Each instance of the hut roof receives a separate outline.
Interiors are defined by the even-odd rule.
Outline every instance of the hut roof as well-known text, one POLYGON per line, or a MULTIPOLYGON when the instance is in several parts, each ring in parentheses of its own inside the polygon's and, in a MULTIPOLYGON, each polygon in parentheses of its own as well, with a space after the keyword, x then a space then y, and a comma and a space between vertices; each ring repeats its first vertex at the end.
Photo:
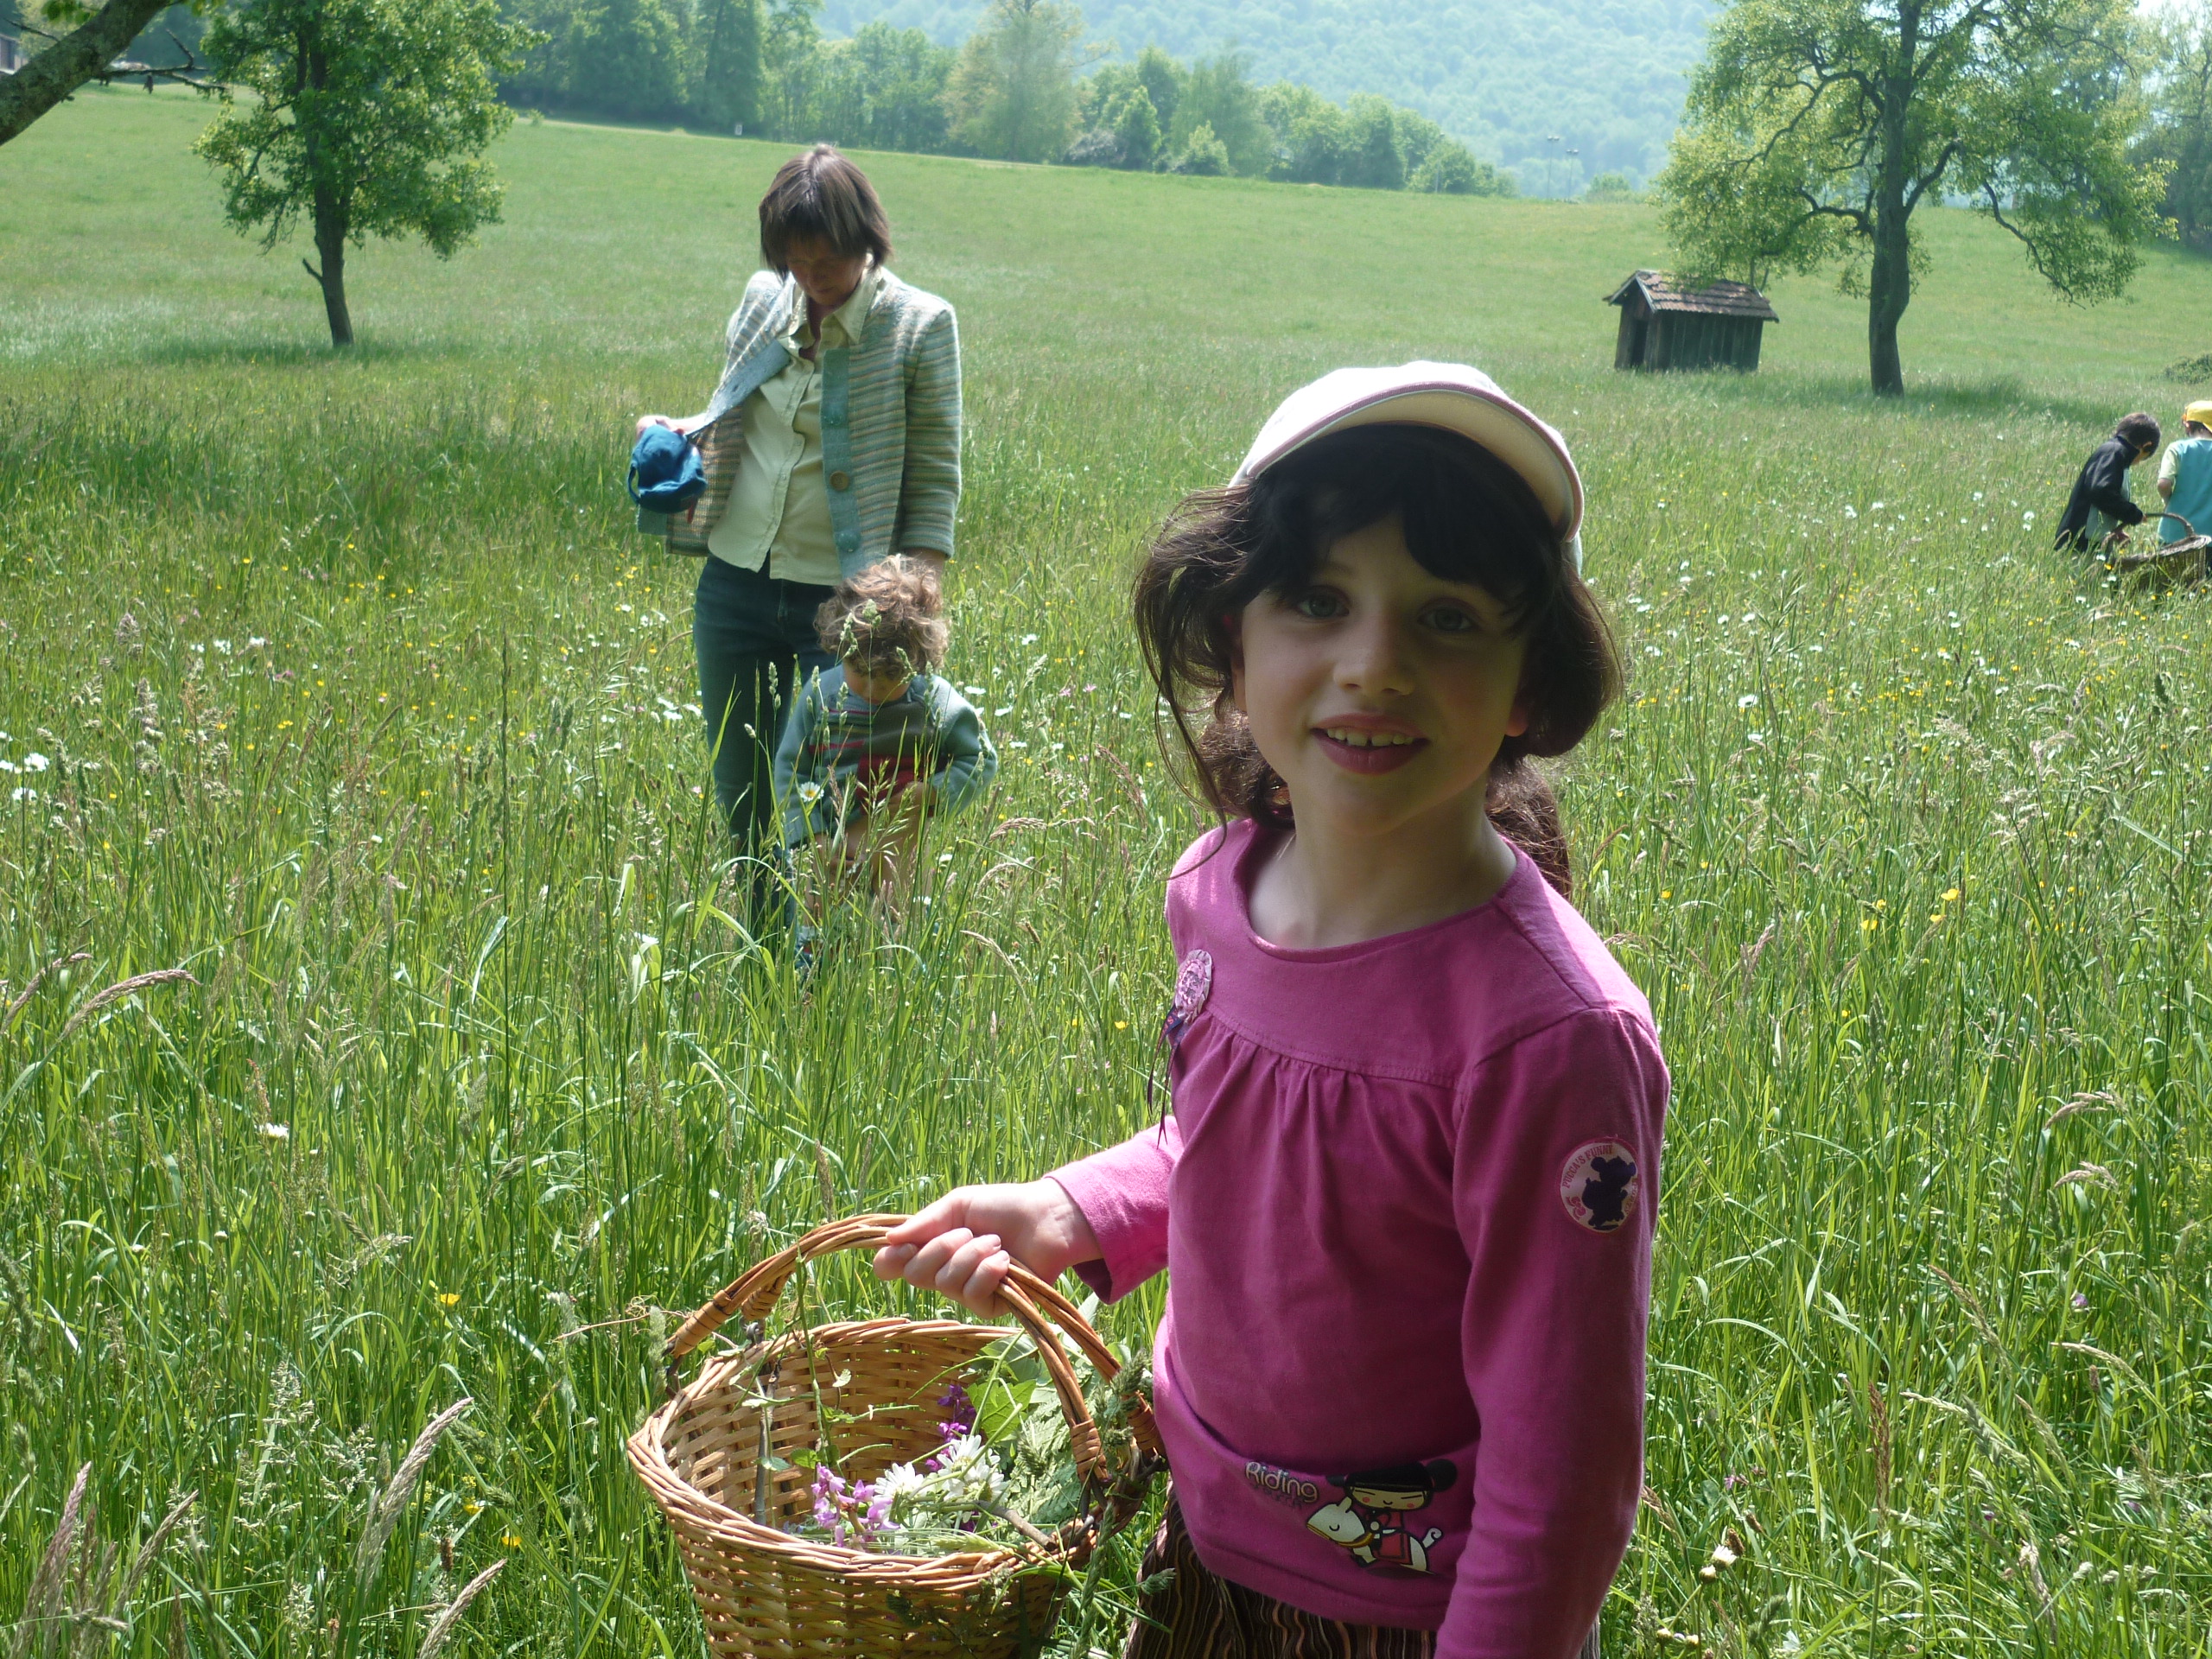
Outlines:
POLYGON ((1686 287, 1665 273, 1641 269, 1632 273, 1607 299, 1606 303, 1624 304, 1632 289, 1639 291, 1650 310, 1747 317, 1766 321, 1780 321, 1764 296, 1749 284, 1725 281, 1694 289, 1686 287))

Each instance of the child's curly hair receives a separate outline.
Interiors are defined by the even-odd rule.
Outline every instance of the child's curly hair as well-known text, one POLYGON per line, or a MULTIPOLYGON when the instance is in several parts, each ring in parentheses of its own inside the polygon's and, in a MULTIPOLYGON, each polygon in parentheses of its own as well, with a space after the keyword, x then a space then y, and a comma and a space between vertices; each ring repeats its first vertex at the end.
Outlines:
POLYGON ((944 660, 949 636, 938 576, 925 563, 893 555, 842 580, 816 613, 816 627, 821 648, 842 663, 852 664, 873 677, 906 677, 937 669, 944 660))

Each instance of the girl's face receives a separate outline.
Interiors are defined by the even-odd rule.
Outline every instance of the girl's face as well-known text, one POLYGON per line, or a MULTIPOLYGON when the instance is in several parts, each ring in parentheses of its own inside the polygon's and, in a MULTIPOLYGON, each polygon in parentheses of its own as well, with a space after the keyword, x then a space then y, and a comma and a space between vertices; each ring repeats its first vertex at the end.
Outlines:
POLYGON ((1484 588, 1431 575, 1414 559, 1395 515, 1334 543, 1305 585, 1287 593, 1262 594, 1241 613, 1231 690, 1262 755, 1285 781, 1300 827, 1357 837, 1388 833, 1433 815, 1480 817, 1488 773, 1506 736, 1525 733, 1529 721, 1517 700, 1526 645, 1503 604, 1484 588))

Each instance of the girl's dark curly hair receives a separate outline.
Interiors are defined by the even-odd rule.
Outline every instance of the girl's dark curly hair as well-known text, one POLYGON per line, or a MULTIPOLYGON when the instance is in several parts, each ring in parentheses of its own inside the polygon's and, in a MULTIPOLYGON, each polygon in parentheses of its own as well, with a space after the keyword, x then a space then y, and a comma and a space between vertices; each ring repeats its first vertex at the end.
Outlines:
POLYGON ((1395 515, 1413 557, 1433 575, 1482 588, 1503 602, 1528 642, 1520 696, 1530 724, 1523 735, 1505 738, 1490 776, 1486 808, 1498 831, 1528 853, 1558 891, 1571 893, 1572 868, 1552 791, 1529 758, 1562 754, 1580 741, 1621 688, 1622 669, 1609 626, 1533 492, 1513 469, 1466 437, 1432 427, 1377 423, 1306 443, 1249 482, 1190 494, 1162 528, 1135 582, 1133 609, 1146 662, 1204 800, 1217 812, 1287 829, 1293 819, 1282 782, 1260 753, 1231 699, 1232 620, 1262 594, 1288 594, 1309 579, 1329 548, 1344 537, 1395 515))

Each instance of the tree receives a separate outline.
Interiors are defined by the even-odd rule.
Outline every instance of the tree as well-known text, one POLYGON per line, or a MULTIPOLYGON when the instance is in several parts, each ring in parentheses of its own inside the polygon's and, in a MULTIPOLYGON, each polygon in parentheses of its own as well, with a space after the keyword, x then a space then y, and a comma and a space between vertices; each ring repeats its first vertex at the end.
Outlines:
POLYGON ((1584 199, 1590 202, 1624 202, 1637 200, 1637 190, 1625 173, 1616 170, 1601 174, 1592 180, 1584 191, 1584 199))
POLYGON ((48 23, 74 26, 11 75, 0 76, 0 144, 5 143, 87 82, 109 79, 109 65, 122 55, 149 23, 169 4, 171 0, 108 0, 96 10, 79 0, 47 0, 41 14, 48 23))
POLYGON ((588 107, 625 118, 660 119, 675 116, 682 104, 683 42, 678 19, 664 0, 588 0, 572 14, 567 54, 569 96, 588 107))
POLYGON ((2138 265, 2138 244, 2158 227, 2158 169, 2129 161, 2126 146, 2137 114, 2127 92, 2128 15, 2124 0, 1737 0, 1713 22, 1707 59, 1694 74, 1683 123, 1658 186, 1669 232, 1691 271, 1710 276, 1841 264, 1847 289, 1867 296, 1871 382, 1878 395, 1903 391, 1897 332, 1925 257, 1912 232, 1912 215, 1926 203, 1961 195, 2020 241, 2031 264, 2061 295, 2087 302, 2121 293, 2138 265))
POLYGON ((1345 184, 1367 188, 1398 189, 1406 182, 1407 165, 1397 143, 1395 113, 1389 103, 1374 94, 1354 94, 1346 105, 1347 144, 1341 180, 1345 184))
POLYGON ((983 22, 963 48, 944 98, 953 137, 982 155, 1013 160, 1040 162, 1057 158, 1067 149, 1076 117, 1075 48, 1083 26, 1079 10, 1049 0, 994 0, 983 22))
POLYGON ((1344 111, 1306 86, 1285 81, 1268 86, 1260 95, 1261 111, 1274 140, 1270 175, 1300 182, 1333 184, 1339 181, 1348 150, 1350 136, 1344 111))
POLYGON ((2212 248, 2212 10, 2201 1, 2191 9, 2154 16, 2149 25, 2148 68, 2152 91, 2151 123, 2135 153, 2138 160, 2167 168, 2163 209, 2176 223, 2182 240, 2198 250, 2212 248))
POLYGON ((1141 83, 1129 87, 1108 113, 1108 126, 1114 137, 1122 167, 1140 170, 1150 168, 1163 145, 1162 126, 1148 91, 1141 83))
POLYGON ((1188 73, 1171 55, 1155 44, 1145 48, 1139 54, 1133 67, 1135 79, 1144 86, 1164 133, 1172 130, 1188 73))
POLYGON ((726 132, 757 127, 760 121, 763 21, 759 0, 701 0, 696 13, 686 102, 692 113, 712 130, 726 132))
POLYGON ((944 99, 956 54, 935 44, 920 29, 899 30, 879 20, 864 26, 850 41, 833 43, 823 48, 813 136, 852 147, 918 151, 942 150, 947 137, 944 99))
POLYGON ((512 66, 533 37, 500 19, 495 0, 240 0, 218 15, 205 43, 226 83, 222 110, 196 145, 222 177, 226 217, 242 233, 260 226, 264 249, 274 248, 303 216, 310 224, 321 268, 302 262, 321 288, 334 346, 350 346, 353 334, 344 283, 345 250, 368 238, 420 236, 441 258, 448 257, 483 224, 498 220, 502 191, 482 153, 513 117, 495 98, 494 77, 512 66))
POLYGON ((823 0, 769 0, 762 44, 761 120, 766 131, 775 137, 804 142, 814 136, 808 130, 816 105, 822 52, 817 17, 823 0))
POLYGON ((1168 124, 1170 146, 1179 152, 1187 151, 1199 127, 1210 127, 1226 154, 1230 169, 1242 175, 1265 176, 1272 159, 1272 135, 1261 113, 1258 93, 1246 78, 1246 60, 1232 48, 1192 64, 1174 101, 1176 111, 1168 124))

